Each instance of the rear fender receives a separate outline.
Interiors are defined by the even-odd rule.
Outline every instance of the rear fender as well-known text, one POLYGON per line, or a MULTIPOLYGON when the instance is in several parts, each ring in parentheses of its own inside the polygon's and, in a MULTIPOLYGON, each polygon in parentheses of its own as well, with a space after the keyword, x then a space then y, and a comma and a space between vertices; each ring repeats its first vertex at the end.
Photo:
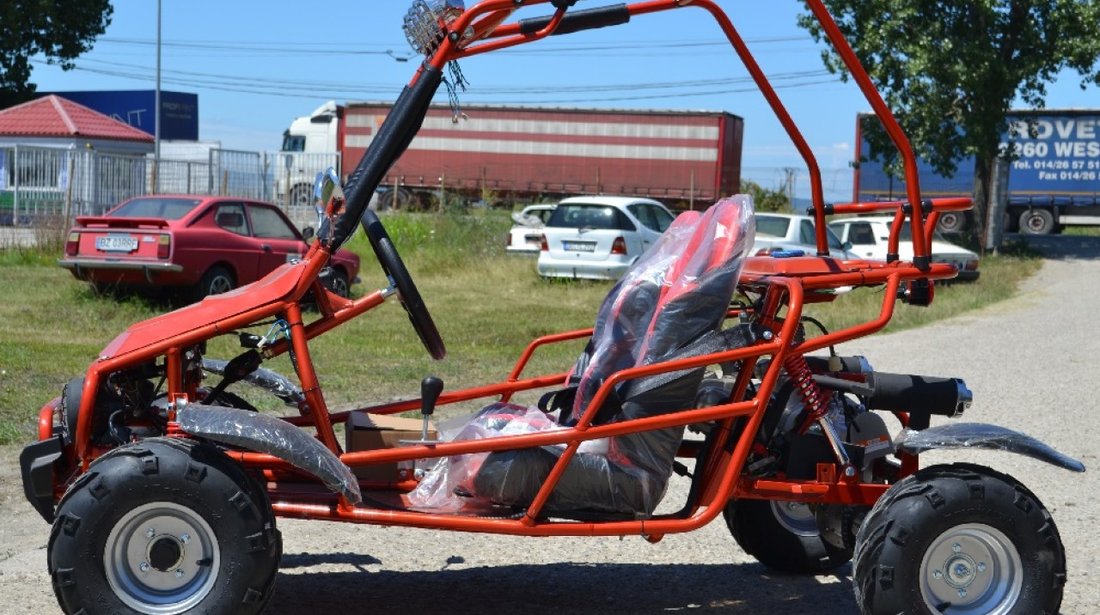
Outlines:
POLYGON ((895 441, 896 451, 915 455, 929 450, 942 449, 983 449, 1007 451, 1031 457, 1071 471, 1084 472, 1086 468, 1081 462, 1058 451, 1046 444, 1025 434, 999 426, 979 423, 951 423, 920 430, 905 430, 895 441))
POLYGON ((177 421, 181 429, 190 435, 273 455, 319 478, 328 488, 344 496, 353 503, 360 503, 362 499, 357 479, 346 465, 338 457, 315 438, 299 428, 280 419, 241 409, 197 404, 190 404, 177 411, 177 421))

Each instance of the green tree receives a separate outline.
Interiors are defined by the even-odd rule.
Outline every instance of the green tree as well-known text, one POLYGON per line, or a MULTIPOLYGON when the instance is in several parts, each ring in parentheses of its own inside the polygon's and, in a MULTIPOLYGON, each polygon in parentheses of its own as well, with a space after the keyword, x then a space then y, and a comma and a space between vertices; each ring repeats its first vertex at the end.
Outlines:
POLYGON ((741 192, 746 193, 752 196, 754 205, 757 211, 790 211, 791 207, 790 201, 785 193, 780 190, 773 190, 765 188, 750 180, 741 179, 741 192))
MULTIPOLYGON (((1072 69, 1082 76, 1081 87, 1100 82, 1097 66, 1100 50, 1097 26, 1100 22, 1100 2, 1090 0, 823 0, 912 142, 915 151, 942 174, 952 176, 961 157, 975 156, 975 232, 985 230, 991 181, 997 158, 1004 153, 1002 137, 1008 126, 1007 113, 1016 99, 1033 108, 1043 108, 1047 85, 1061 70, 1072 69)), ((896 161, 896 151, 876 121, 875 128, 868 136, 874 151, 885 152, 883 162, 896 161)), ((822 53, 826 68, 848 80, 843 64, 831 49, 822 53)), ((825 36, 811 15, 804 14, 798 20, 819 42, 825 36)))
POLYGON ((56 63, 66 70, 73 68, 73 60, 89 50, 96 36, 101 35, 109 24, 113 9, 108 0, 4 0, 0 5, 0 109, 31 99, 37 88, 30 80, 32 70, 30 59, 40 54, 50 63, 56 63))

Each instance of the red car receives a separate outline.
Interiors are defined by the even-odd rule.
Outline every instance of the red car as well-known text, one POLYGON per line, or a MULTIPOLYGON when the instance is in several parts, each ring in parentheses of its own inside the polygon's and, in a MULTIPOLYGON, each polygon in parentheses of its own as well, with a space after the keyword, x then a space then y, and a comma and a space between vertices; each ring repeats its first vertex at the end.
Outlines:
MULTIPOLYGON (((304 236, 276 206, 264 202, 234 197, 215 197, 196 195, 157 195, 136 197, 97 217, 78 217, 67 238, 64 258, 58 262, 76 277, 103 289, 115 286, 126 287, 167 288, 185 291, 193 300, 224 292, 259 279, 286 262, 300 258, 308 249, 306 241, 314 232, 307 228, 304 236)), ((359 256, 342 248, 334 256, 324 281, 336 293, 346 296, 359 271, 359 256)))

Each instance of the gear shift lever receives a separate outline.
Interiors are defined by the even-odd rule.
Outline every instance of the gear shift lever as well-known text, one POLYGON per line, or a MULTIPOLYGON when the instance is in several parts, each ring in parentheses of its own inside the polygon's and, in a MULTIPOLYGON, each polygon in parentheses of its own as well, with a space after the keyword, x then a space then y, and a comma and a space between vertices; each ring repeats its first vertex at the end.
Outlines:
POLYGON ((443 382, 440 378, 433 376, 426 376, 421 383, 421 400, 422 428, 420 440, 401 440, 401 444, 435 444, 441 442, 437 439, 428 439, 430 417, 434 412, 435 406, 442 391, 444 386, 443 382))

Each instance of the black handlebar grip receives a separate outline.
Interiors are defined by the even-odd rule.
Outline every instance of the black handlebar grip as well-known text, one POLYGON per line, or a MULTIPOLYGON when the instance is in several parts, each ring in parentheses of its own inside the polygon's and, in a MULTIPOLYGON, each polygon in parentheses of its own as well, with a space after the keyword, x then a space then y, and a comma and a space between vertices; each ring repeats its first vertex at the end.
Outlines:
MULTIPOLYGON (((567 34, 589 29, 596 29, 609 26, 627 24, 631 17, 628 6, 624 3, 589 9, 567 12, 552 35, 567 34)), ((524 34, 533 34, 545 28, 552 21, 552 16, 536 17, 518 20, 519 30, 524 34)))

